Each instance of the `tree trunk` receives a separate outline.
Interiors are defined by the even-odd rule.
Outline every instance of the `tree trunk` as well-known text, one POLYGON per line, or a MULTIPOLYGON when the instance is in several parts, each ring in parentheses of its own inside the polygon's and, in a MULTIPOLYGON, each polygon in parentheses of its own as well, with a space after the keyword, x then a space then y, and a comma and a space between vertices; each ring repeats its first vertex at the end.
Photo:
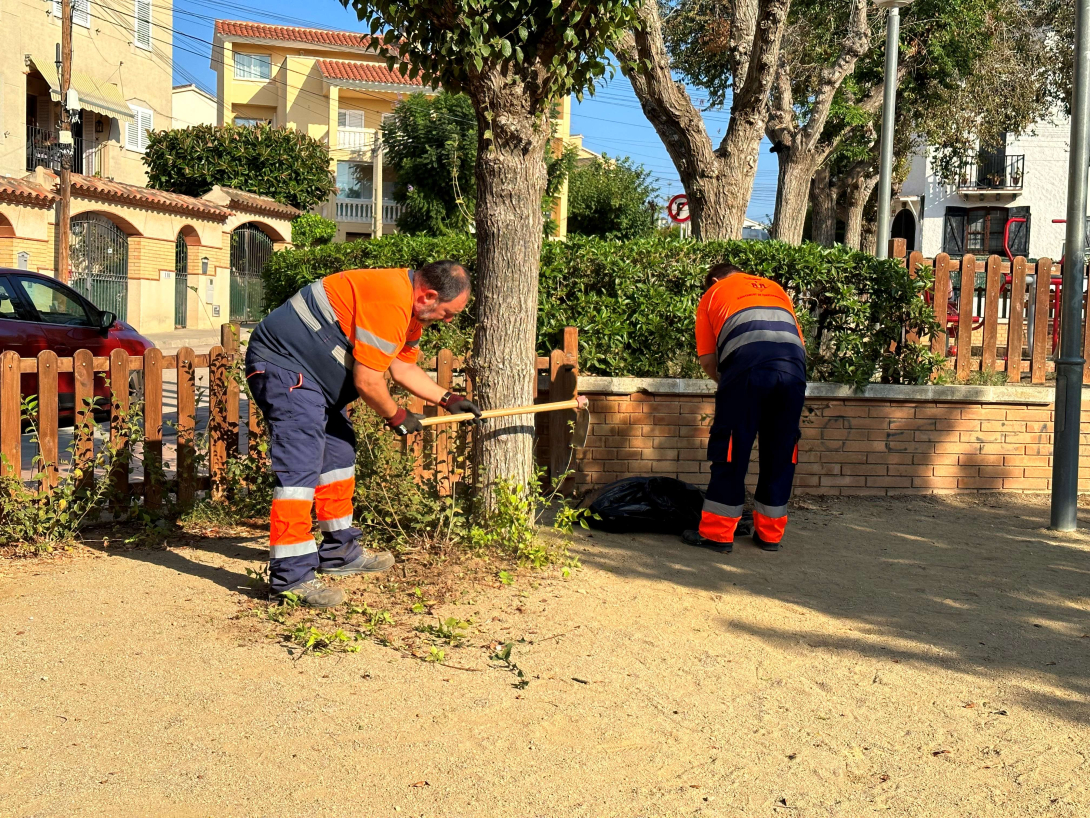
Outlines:
POLYGON ((768 113, 768 99, 791 0, 747 0, 738 19, 738 28, 732 32, 735 90, 727 133, 717 150, 713 148, 702 118, 682 84, 674 79, 662 32, 657 0, 645 0, 640 11, 643 24, 639 30, 624 33, 615 50, 645 113, 662 140, 678 172, 688 197, 694 236, 702 240, 740 238, 757 168, 757 159, 768 113))
POLYGON ((863 239, 864 212, 868 202, 878 182, 878 174, 865 174, 857 177, 850 182, 845 192, 846 205, 844 242, 846 246, 858 250, 865 250, 863 239))
POLYGON ((797 150, 786 148, 777 153, 779 164, 779 175, 774 220, 771 233, 771 238, 798 245, 802 239, 812 180, 815 172, 816 160, 812 151, 797 150))
MULTIPOLYGON (((483 409, 532 404, 536 359, 538 276, 543 238, 542 201, 546 186, 545 151, 550 139, 548 123, 533 114, 532 91, 498 73, 483 77, 467 89, 474 96, 478 113, 478 149, 475 173, 477 188, 475 220, 477 244, 477 273, 475 293, 478 314, 473 361, 475 395, 483 409), (482 114, 483 110, 492 113, 490 122, 482 114), (484 137, 489 129, 493 138, 484 137)), ((490 420, 476 436, 475 459, 477 482, 486 510, 494 507, 494 489, 499 479, 527 487, 532 477, 534 424, 530 415, 490 420)))
POLYGON ((827 247, 835 245, 837 215, 836 201, 837 197, 837 190, 831 186, 831 173, 826 165, 816 170, 811 183, 812 225, 812 241, 827 247))

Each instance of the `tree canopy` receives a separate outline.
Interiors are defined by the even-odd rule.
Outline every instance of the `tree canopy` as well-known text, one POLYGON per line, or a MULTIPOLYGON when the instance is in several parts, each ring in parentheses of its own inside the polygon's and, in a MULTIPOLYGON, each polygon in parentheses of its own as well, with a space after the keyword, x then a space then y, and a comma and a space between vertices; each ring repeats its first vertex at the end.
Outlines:
POLYGON ((654 233, 659 188, 653 183, 651 171, 627 157, 616 160, 604 157, 575 168, 569 177, 568 200, 568 233, 629 240, 654 233))
POLYGON ((231 187, 272 198, 281 203, 306 210, 327 200, 335 190, 328 148, 316 139, 293 129, 274 128, 261 124, 254 126, 219 126, 203 125, 152 133, 143 160, 148 172, 149 187, 186 195, 201 196, 217 185, 231 187))

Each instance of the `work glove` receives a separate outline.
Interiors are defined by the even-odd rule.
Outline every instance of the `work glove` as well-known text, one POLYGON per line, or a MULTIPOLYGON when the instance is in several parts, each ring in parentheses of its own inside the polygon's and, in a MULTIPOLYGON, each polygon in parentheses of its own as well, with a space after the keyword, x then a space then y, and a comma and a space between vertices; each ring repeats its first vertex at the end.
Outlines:
POLYGON ((421 432, 424 428, 420 421, 422 416, 408 411, 403 408, 399 407, 395 415, 385 421, 386 423, 393 432, 399 436, 403 437, 413 433, 421 432))
POLYGON ((459 394, 448 391, 439 402, 440 406, 452 414, 472 413, 478 420, 472 421, 476 425, 481 425, 484 420, 480 420, 481 410, 476 404, 465 397, 459 394))

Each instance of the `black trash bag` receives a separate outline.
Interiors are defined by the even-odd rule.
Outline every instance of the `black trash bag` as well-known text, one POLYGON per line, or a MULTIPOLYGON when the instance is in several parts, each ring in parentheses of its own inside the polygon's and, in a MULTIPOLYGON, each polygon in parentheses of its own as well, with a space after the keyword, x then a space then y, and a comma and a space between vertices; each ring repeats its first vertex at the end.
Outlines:
POLYGON ((613 533, 641 533, 680 534, 685 530, 698 528, 705 494, 697 487, 674 478, 662 477, 633 477, 611 483, 604 488, 589 508, 593 515, 587 522, 591 527, 613 533))

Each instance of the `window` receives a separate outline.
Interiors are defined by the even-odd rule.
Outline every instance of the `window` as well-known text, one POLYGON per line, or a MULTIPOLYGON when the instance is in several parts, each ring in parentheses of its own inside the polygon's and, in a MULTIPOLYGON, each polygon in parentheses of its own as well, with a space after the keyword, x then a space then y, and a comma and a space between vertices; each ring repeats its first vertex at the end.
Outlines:
POLYGON ((364 111, 348 110, 338 110, 338 128, 364 129, 365 125, 364 111))
POLYGON ((74 294, 57 284, 41 279, 18 278, 19 283, 37 312, 40 321, 49 324, 76 326, 94 326, 84 305, 74 294))
MULTIPOLYGON (((90 28, 90 0, 72 0, 72 18, 73 24, 90 28)), ((54 17, 59 19, 62 15, 62 5, 61 0, 53 0, 52 7, 54 17)))
POLYGON ((363 163, 337 162, 337 178, 338 198, 371 201, 373 194, 370 166, 363 163))
POLYGON ((241 127, 249 127, 263 124, 268 125, 272 125, 272 119, 237 116, 234 119, 234 125, 241 127))
POLYGON ((135 0, 134 23, 134 39, 135 45, 148 50, 152 50, 151 25, 152 27, 151 0, 135 0))
POLYGON ((130 104, 134 118, 134 123, 126 123, 126 135, 125 140, 126 148, 133 151, 145 152, 148 142, 148 132, 153 129, 153 111, 130 104))
POLYGON ((271 76, 271 55, 235 53, 234 58, 234 78, 245 80, 269 80, 271 76))
MULTIPOLYGON (((1006 255, 1004 240, 1008 218, 1023 215, 1024 208, 1010 209, 999 207, 965 208, 961 207, 948 207, 945 216, 943 250, 952 256, 971 254, 978 256, 996 255, 1006 255)), ((1028 250, 1028 229, 1023 233, 1012 225, 1011 238, 1012 253, 1025 255, 1028 250), (1025 247, 1016 247, 1017 242, 1025 247)))
POLYGON ((22 309, 8 283, 4 280, 0 278, 0 319, 23 319, 22 309))

